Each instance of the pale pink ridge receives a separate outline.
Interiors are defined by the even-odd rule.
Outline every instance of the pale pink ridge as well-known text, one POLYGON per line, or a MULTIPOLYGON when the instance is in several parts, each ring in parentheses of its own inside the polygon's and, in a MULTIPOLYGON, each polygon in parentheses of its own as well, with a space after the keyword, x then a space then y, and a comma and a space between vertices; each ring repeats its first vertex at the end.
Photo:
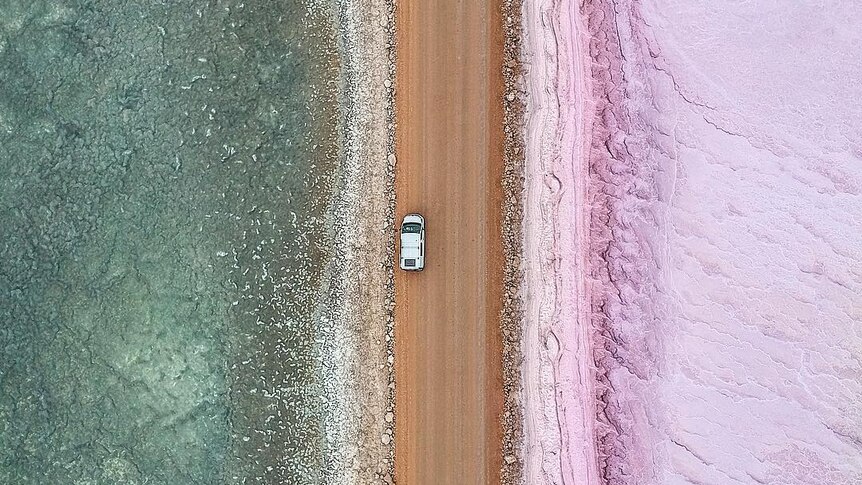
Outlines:
POLYGON ((590 352, 588 328, 577 323, 589 309, 585 280, 578 268, 585 266, 585 253, 577 249, 585 245, 586 225, 583 203, 587 153, 590 143, 590 127, 580 113, 593 111, 588 63, 582 43, 586 41, 585 28, 571 1, 546 0, 525 3, 523 16, 527 34, 528 107, 526 157, 524 244, 525 260, 525 331, 524 335, 525 477, 527 483, 598 483, 597 449, 594 445, 595 402, 580 397, 593 394, 595 379, 588 361, 580 357, 590 352))
POLYGON ((857 2, 718 2, 711 0, 539 0, 524 2, 524 58, 527 92, 523 299, 525 306, 523 342, 524 480, 525 484, 616 485, 689 484, 862 484, 862 118, 862 5, 857 2))

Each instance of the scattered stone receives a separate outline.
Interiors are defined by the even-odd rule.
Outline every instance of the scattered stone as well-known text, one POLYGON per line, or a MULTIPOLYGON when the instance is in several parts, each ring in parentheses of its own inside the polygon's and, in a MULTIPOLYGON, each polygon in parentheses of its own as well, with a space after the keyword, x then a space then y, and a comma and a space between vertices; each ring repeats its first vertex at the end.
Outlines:
POLYGON ((522 484, 522 465, 515 450, 522 449, 523 434, 520 395, 521 327, 523 312, 520 290, 521 225, 523 221, 521 195, 524 184, 524 103, 519 100, 519 94, 523 96, 526 84, 521 63, 522 24, 521 19, 522 2, 514 0, 503 0, 503 11, 505 39, 504 47, 503 70, 505 86, 504 119, 504 172, 503 245, 505 253, 504 276, 505 297, 501 321, 501 329, 503 336, 503 379, 505 400, 503 425, 504 429, 503 441, 504 459, 501 468, 501 485, 522 484))
POLYGON ((333 386, 344 386, 351 391, 335 399, 336 403, 358 399, 360 405, 351 407, 346 415, 332 416, 334 427, 340 430, 332 444, 334 449, 344 448, 327 467, 328 475, 346 483, 392 483, 394 448, 391 428, 379 436, 379 441, 372 439, 381 425, 392 427, 379 421, 385 417, 380 409, 392 409, 394 403, 393 368, 384 361, 393 351, 393 321, 390 303, 395 298, 392 271, 395 244, 394 219, 395 120, 393 103, 395 66, 393 0, 371 0, 360 2, 337 0, 335 4, 342 38, 343 68, 349 72, 345 94, 353 105, 361 108, 347 112, 344 128, 346 147, 341 178, 344 188, 333 202, 337 226, 355 228, 346 234, 345 243, 352 248, 353 260, 335 268, 331 293, 339 302, 334 311, 333 328, 344 329, 327 337, 327 345, 334 350, 351 349, 335 355, 329 364, 337 377, 345 369, 356 378, 354 382, 334 382, 333 386), (363 314, 359 322, 378 322, 356 333, 356 312, 363 314), (369 12, 379 13, 372 21, 363 21, 369 12), (370 287, 371 298, 362 291, 370 287))

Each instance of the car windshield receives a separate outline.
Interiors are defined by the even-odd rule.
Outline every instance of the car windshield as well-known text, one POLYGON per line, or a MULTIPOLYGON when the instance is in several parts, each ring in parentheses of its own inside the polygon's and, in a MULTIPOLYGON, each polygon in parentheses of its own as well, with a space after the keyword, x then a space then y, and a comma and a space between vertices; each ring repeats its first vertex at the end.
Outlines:
POLYGON ((402 233, 419 233, 421 230, 421 225, 418 223, 405 223, 402 227, 402 233))

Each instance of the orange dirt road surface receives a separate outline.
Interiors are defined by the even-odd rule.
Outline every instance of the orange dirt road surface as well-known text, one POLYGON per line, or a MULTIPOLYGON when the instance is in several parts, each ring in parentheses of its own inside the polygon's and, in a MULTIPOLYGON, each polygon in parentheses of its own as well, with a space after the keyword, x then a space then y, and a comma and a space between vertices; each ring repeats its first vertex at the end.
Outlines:
POLYGON ((502 430, 500 418, 503 406, 500 319, 502 300, 503 258, 501 231, 503 149, 502 76, 503 35, 500 0, 401 0, 397 2, 396 178, 397 224, 406 213, 419 212, 426 218, 426 266, 423 273, 408 273, 396 268, 395 348, 396 352, 396 402, 395 479, 399 485, 482 485, 500 483, 502 430))

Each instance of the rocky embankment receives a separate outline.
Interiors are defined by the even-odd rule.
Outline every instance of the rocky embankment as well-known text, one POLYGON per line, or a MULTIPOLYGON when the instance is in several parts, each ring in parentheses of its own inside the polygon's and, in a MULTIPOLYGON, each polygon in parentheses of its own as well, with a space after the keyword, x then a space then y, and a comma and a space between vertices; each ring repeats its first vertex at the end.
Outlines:
POLYGON ((504 132, 505 140, 504 153, 503 188, 504 193, 502 239, 505 256, 504 281, 504 297, 501 320, 503 374, 505 399, 502 420, 504 435, 501 480, 504 485, 512 485, 521 483, 522 470, 521 449, 523 438, 521 395, 521 363, 522 359, 521 338, 523 315, 523 305, 521 287, 522 269, 521 264, 523 211, 522 196, 524 184, 524 80, 521 59, 522 39, 521 2, 514 0, 504 0, 503 5, 503 14, 505 41, 503 57, 503 70, 505 86, 504 113, 504 132))
POLYGON ((351 484, 392 483, 394 460, 394 340, 393 327, 394 289, 393 285, 394 237, 394 171, 395 167, 393 102, 394 86, 394 2, 390 0, 337 0, 343 78, 342 117, 343 135, 343 168, 339 176, 340 184, 335 206, 335 253, 339 255, 332 270, 330 333, 325 336, 327 396, 330 400, 331 419, 326 425, 330 460, 326 465, 326 483, 351 484))

